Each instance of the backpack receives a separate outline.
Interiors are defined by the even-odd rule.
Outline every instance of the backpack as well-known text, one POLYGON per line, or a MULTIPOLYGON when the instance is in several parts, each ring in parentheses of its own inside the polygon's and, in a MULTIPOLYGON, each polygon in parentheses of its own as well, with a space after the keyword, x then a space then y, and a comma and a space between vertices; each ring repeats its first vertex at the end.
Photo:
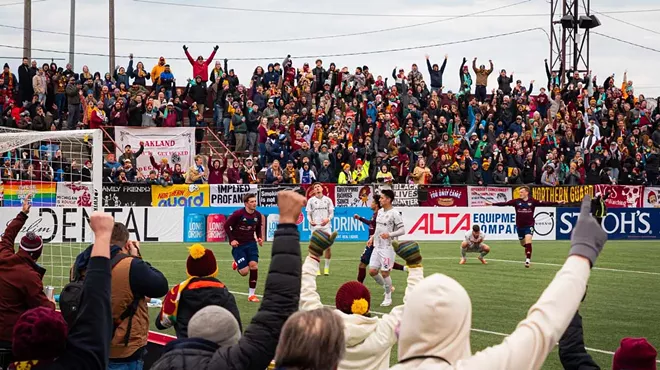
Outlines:
MULTIPOLYGON (((75 324, 79 312, 84 284, 84 277, 79 270, 73 267, 71 282, 65 285, 60 295, 59 304, 62 315, 70 328, 75 324)), ((113 318, 113 337, 116 330, 125 319, 129 318, 128 326, 124 340, 124 345, 128 345, 132 324, 132 317, 136 314, 141 297, 135 297, 131 303, 118 318, 113 318)), ((132 256, 122 253, 117 253, 111 260, 111 270, 122 260, 132 256)))

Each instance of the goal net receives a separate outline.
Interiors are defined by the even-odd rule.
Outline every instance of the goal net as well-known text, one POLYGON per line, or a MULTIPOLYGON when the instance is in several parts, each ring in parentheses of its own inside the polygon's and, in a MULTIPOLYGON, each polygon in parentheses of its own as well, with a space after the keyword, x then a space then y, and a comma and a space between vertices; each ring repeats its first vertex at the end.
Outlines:
POLYGON ((53 286, 57 295, 68 281, 70 269, 77 255, 92 243, 93 237, 89 223, 89 217, 93 210, 101 208, 103 164, 103 136, 100 130, 49 131, 43 132, 18 130, 0 127, 0 181, 0 199, 2 210, 0 214, 1 232, 5 231, 6 225, 19 213, 24 197, 31 195, 32 207, 27 221, 15 240, 16 249, 22 236, 31 231, 40 236, 44 241, 43 252, 37 263, 47 270, 43 280, 44 286, 53 286))

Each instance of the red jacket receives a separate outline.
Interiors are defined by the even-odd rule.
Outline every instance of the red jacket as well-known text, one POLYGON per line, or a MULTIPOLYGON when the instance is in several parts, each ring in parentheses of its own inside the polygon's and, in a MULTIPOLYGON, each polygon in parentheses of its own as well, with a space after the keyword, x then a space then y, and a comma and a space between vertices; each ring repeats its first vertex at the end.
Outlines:
POLYGON ((42 279, 46 269, 39 267, 28 253, 20 249, 16 254, 14 248, 14 242, 19 232, 23 227, 28 217, 25 213, 21 212, 18 216, 9 223, 0 241, 0 292, 3 292, 0 296, 0 341, 11 341, 13 327, 20 315, 29 309, 42 306, 55 309, 54 303, 50 302, 43 291, 42 279))
POLYGON ((199 63, 195 60, 192 57, 186 49, 185 53, 189 61, 193 67, 193 80, 198 76, 200 76, 203 82, 207 82, 209 77, 208 68, 214 57, 216 53, 215 48, 208 59, 202 63, 199 63))

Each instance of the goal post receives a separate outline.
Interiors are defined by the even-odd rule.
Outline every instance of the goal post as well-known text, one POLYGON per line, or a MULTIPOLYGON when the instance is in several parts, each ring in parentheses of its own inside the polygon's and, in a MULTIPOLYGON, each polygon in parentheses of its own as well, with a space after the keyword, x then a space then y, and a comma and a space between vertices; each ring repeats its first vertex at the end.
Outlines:
POLYGON ((27 222, 15 240, 16 247, 22 236, 31 230, 44 239, 44 249, 37 263, 47 270, 43 278, 44 286, 53 286, 57 295, 68 281, 69 272, 77 255, 92 243, 93 237, 89 224, 89 215, 95 210, 102 209, 103 184, 103 134, 101 130, 44 131, 29 131, 0 127, 0 195, 2 210, 0 214, 0 232, 4 232, 9 221, 15 217, 24 198, 32 195, 32 208, 27 222))

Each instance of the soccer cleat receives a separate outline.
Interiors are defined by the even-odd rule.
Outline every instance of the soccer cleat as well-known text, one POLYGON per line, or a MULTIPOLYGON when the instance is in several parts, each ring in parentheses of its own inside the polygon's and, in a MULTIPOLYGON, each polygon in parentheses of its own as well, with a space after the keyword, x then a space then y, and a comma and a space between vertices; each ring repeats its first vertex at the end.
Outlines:
POLYGON ((329 268, 324 268, 324 274, 325 276, 329 276, 329 268))
POLYGON ((458 263, 461 265, 462 265, 466 264, 466 260, 465 258, 461 258, 460 262, 458 263))
POLYGON ((392 302, 391 296, 391 292, 390 294, 385 294, 385 297, 383 301, 380 305, 382 307, 387 307, 391 306, 392 302))
POLYGON ((319 276, 321 275, 321 273, 320 268, 318 271, 317 269, 317 274, 315 275, 319 276))
POLYGON ((487 262, 483 257, 479 256, 478 258, 481 262, 481 263, 485 265, 488 264, 487 262))
POLYGON ((236 262, 234 260, 232 263, 232 268, 233 270, 237 270, 238 266, 236 262))
POLYGON ((259 298, 255 295, 251 295, 253 296, 249 296, 248 299, 249 302, 258 302, 256 303, 260 302, 259 298))
POLYGON ((530 259, 526 259, 525 264, 525 268, 530 268, 531 264, 531 260, 530 259))

